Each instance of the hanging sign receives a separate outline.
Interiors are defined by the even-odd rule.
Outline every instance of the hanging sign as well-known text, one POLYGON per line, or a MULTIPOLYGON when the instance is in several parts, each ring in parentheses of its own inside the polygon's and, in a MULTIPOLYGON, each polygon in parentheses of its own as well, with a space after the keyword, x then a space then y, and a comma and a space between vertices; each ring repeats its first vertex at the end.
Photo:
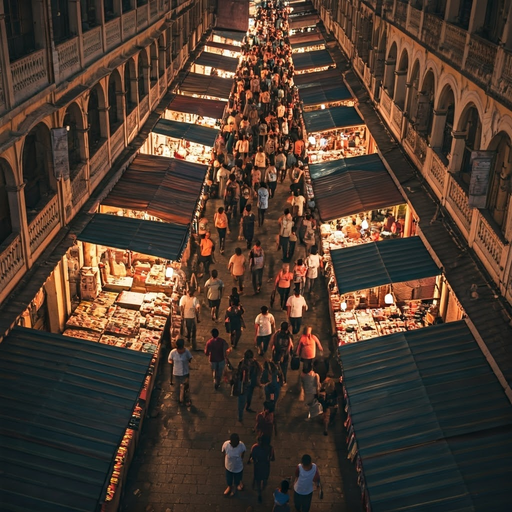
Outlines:
POLYGON ((488 187, 495 154, 495 152, 489 151, 471 151, 471 173, 468 202, 470 207, 482 209, 486 207, 488 187))
POLYGON ((53 163, 54 171, 54 175, 57 180, 62 179, 66 180, 70 178, 68 147, 68 130, 64 127, 59 128, 55 128, 51 130, 52 150, 53 163))

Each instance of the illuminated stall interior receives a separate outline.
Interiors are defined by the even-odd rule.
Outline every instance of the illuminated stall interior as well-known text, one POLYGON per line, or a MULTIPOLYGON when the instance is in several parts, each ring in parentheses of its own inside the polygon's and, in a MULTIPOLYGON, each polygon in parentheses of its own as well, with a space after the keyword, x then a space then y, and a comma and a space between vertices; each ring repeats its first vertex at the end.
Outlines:
POLYGON ((229 78, 225 78, 197 73, 189 72, 181 83, 176 88, 174 92, 178 94, 200 98, 217 100, 228 101, 233 87, 233 80, 229 78))
POLYGON ((239 64, 239 59, 219 54, 206 51, 203 51, 190 67, 191 71, 196 73, 223 78, 227 78, 232 79, 234 76, 239 64))
POLYGON ((185 122, 202 126, 206 126, 212 128, 216 127, 220 129, 220 122, 223 117, 227 102, 219 100, 211 100, 199 98, 194 98, 182 95, 175 95, 166 108, 163 115, 163 119, 172 121, 185 122))
POLYGON ((325 42, 321 32, 317 29, 311 31, 297 34, 290 37, 289 39, 293 54, 319 50, 326 49, 325 42))

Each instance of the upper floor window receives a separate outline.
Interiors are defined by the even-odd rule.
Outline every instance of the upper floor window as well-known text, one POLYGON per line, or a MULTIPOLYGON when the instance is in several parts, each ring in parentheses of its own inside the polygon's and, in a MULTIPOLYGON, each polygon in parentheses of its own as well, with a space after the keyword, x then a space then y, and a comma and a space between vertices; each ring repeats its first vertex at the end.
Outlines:
POLYGON ((51 0, 51 13, 54 42, 57 44, 70 38, 71 34, 69 19, 69 11, 68 7, 69 3, 68 0, 51 0))
POLYGON ((35 34, 32 13, 31 2, 21 2, 18 0, 4 0, 4 7, 6 31, 8 45, 9 57, 11 62, 21 58, 35 50, 35 34))
POLYGON ((131 11, 133 8, 133 1, 135 0, 122 0, 122 12, 125 13, 131 11))
POLYGON ((80 3, 81 9, 81 13, 82 31, 84 32, 89 30, 97 25, 95 0, 82 0, 80 3))
POLYGON ((113 19, 119 15, 119 14, 115 9, 114 0, 104 0, 104 11, 105 21, 109 21, 113 19))

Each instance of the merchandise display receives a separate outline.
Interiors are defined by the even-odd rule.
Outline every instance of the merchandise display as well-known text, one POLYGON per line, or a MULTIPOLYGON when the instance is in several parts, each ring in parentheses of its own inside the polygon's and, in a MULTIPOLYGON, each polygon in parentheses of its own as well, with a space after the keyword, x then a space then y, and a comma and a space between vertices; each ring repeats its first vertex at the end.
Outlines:
POLYGON ((164 118, 168 120, 180 122, 184 122, 193 124, 201 126, 205 126, 211 128, 220 128, 219 120, 208 117, 204 117, 200 115, 191 113, 178 112, 168 108, 165 112, 164 118))
POLYGON ((307 140, 307 152, 310 163, 318 163, 326 161, 365 155, 369 153, 368 132, 366 126, 351 127, 340 130, 332 130, 324 132, 310 133, 307 140))
POLYGON ((153 154, 156 156, 164 156, 170 158, 175 158, 206 165, 210 163, 212 155, 212 147, 205 146, 200 144, 180 139, 176 139, 159 134, 152 133, 153 139, 153 154))

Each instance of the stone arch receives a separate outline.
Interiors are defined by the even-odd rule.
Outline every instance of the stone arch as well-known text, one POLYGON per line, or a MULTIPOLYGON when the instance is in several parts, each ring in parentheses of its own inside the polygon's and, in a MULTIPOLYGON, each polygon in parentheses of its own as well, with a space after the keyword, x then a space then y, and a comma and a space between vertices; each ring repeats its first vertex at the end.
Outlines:
POLYGON ((387 36, 385 30, 381 30, 381 32, 378 43, 377 51, 374 63, 374 74, 377 79, 382 79, 384 75, 385 67, 385 61, 387 42, 387 36))
POLYGON ((426 72, 421 83, 418 99, 416 118, 416 123, 417 131, 429 140, 431 135, 434 111, 434 103, 436 88, 436 77, 433 68, 429 67, 426 72))
POLYGON ((13 171, 9 163, 4 158, 0 158, 0 245, 13 233, 13 216, 11 212, 14 212, 13 203, 11 196, 14 192, 15 187, 15 183, 13 171))
POLYGON ((109 77, 108 86, 108 101, 109 109, 108 111, 110 134, 113 134, 123 121, 124 115, 123 88, 120 74, 116 68, 109 77))
POLYGON ((407 77, 409 70, 409 54, 408 49, 404 48, 401 53, 400 59, 399 61, 397 70, 395 72, 395 88, 393 97, 396 104, 403 110, 405 105, 406 95, 406 85, 407 77))
POLYGON ((151 88, 158 80, 159 75, 158 56, 158 42, 155 40, 150 46, 150 78, 151 88))
POLYGON ((166 54, 165 37, 165 33, 162 33, 158 40, 158 69, 160 77, 164 76, 166 67, 166 54))
POLYGON ((68 134, 68 154, 70 171, 73 175, 73 171, 79 167, 82 162, 86 160, 85 143, 85 126, 82 111, 76 102, 70 104, 66 110, 63 122, 64 127, 66 127, 68 134))
POLYGON ((89 158, 92 157, 103 143, 108 137, 108 127, 105 108, 105 95, 102 86, 98 83, 90 90, 87 109, 89 158))
POLYGON ((137 105, 138 101, 137 88, 137 78, 134 59, 130 58, 125 64, 124 69, 124 86, 126 111, 126 115, 130 114, 134 109, 137 105))
POLYGON ((139 52, 138 58, 137 69, 137 88, 139 101, 147 95, 149 91, 148 78, 149 65, 148 58, 147 49, 144 49, 139 52))
POLYGON ((462 156, 459 168, 453 170, 460 171, 460 176, 464 185, 469 185, 471 174, 471 152, 480 149, 482 134, 482 124, 480 112, 476 104, 470 101, 463 108, 457 123, 457 131, 460 135, 460 150, 459 152, 462 156))
POLYGON ((432 136, 432 146, 438 148, 443 156, 446 158, 452 153, 452 147, 456 105, 455 94, 451 84, 447 83, 442 89, 439 95, 435 112, 435 121, 432 136))
POLYGON ((388 52, 387 57, 385 63, 385 69, 383 82, 384 88, 387 92, 389 96, 393 99, 394 92, 395 88, 395 75, 397 56, 397 43, 393 42, 388 52))
POLYGON ((44 122, 39 122, 26 136, 23 143, 22 160, 22 167, 23 179, 25 183, 24 191, 25 199, 25 206, 27 210, 29 221, 43 208, 54 194, 56 190, 56 181, 53 172, 53 167, 51 149, 52 148, 50 131, 48 127, 44 122))
POLYGON ((416 59, 413 64, 410 75, 408 80, 409 88, 406 107, 405 109, 408 114, 413 123, 416 119, 419 90, 420 64, 419 59, 416 59))

